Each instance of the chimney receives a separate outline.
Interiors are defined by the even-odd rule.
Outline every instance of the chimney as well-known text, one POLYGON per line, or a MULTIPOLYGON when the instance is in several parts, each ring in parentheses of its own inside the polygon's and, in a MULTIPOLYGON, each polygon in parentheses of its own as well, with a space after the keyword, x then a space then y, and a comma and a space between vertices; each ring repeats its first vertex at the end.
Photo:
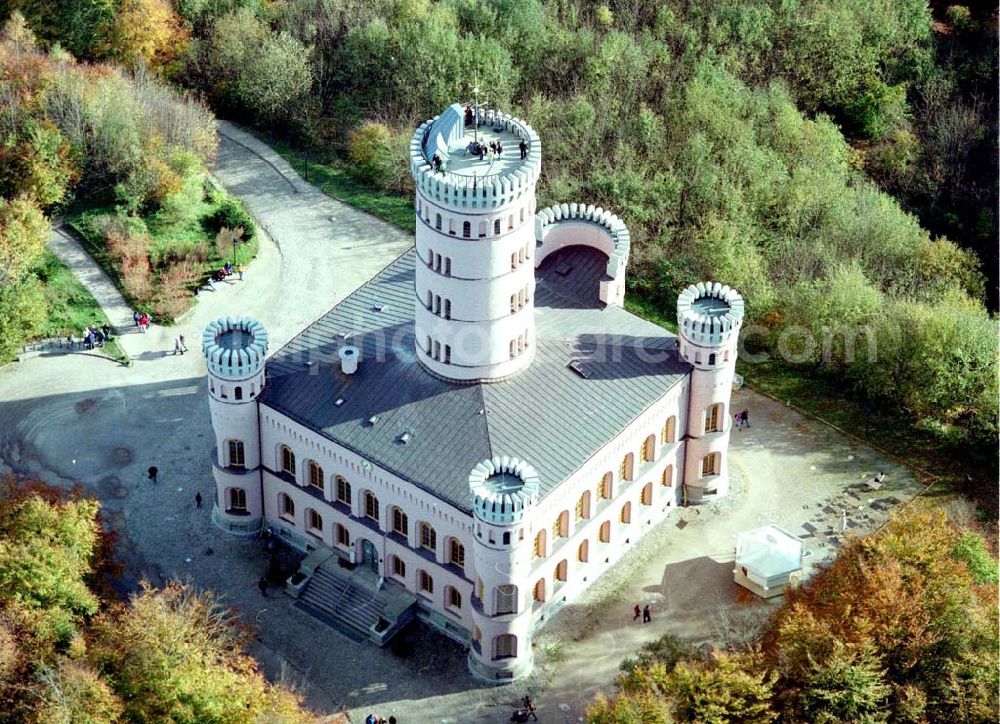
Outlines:
POLYGON ((344 374, 354 374, 357 370, 360 357, 360 351, 358 347, 348 345, 340 348, 337 352, 341 362, 341 369, 344 374))

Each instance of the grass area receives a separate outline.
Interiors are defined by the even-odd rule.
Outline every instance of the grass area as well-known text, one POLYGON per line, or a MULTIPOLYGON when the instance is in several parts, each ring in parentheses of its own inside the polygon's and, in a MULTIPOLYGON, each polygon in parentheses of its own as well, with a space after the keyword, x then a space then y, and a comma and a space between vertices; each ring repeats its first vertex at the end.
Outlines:
POLYGON ((625 309, 635 315, 641 317, 658 325, 676 334, 677 332, 677 324, 675 319, 663 316, 660 310, 646 300, 635 294, 629 296, 627 293, 625 301, 625 309))
POLYGON ((341 160, 325 158, 317 160, 310 156, 308 162, 308 174, 302 152, 281 139, 267 137, 266 142, 285 159, 298 174, 330 196, 346 203, 411 233, 415 233, 415 215, 412 197, 373 187, 358 181, 347 172, 347 164, 341 160))
POLYGON ((216 232, 210 222, 211 217, 231 199, 224 189, 204 174, 193 174, 186 179, 180 191, 167 199, 158 211, 144 217, 126 216, 117 212, 113 203, 93 200, 73 207, 66 213, 66 222, 77 234, 86 250, 108 274, 130 304, 139 309, 148 309, 154 313, 158 322, 168 323, 188 309, 193 302, 195 293, 207 277, 228 261, 239 265, 248 263, 258 254, 259 236, 253 227, 248 242, 216 244, 216 232), (132 235, 144 240, 150 263, 151 273, 147 291, 140 294, 123 280, 119 262, 109 254, 103 229, 110 222, 120 223, 132 235), (182 264, 185 270, 183 278, 177 280, 175 272, 182 264))
MULTIPOLYGON (((102 309, 90 293, 79 281, 68 267, 61 262, 55 254, 46 249, 34 271, 42 283, 46 302, 47 320, 41 337, 52 338, 57 337, 65 339, 71 331, 78 340, 83 337, 84 327, 111 324, 102 309)), ((128 356, 113 338, 103 347, 103 352, 110 357, 127 364, 128 356)))

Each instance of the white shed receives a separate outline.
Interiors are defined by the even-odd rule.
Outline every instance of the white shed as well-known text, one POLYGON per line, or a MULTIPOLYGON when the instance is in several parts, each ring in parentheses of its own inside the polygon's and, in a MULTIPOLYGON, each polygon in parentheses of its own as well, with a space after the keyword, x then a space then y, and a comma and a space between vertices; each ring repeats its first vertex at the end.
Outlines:
POLYGON ((782 595, 786 584, 796 582, 801 575, 804 545, 800 538, 774 525, 767 525, 738 535, 737 540, 734 573, 734 581, 765 598, 782 595))

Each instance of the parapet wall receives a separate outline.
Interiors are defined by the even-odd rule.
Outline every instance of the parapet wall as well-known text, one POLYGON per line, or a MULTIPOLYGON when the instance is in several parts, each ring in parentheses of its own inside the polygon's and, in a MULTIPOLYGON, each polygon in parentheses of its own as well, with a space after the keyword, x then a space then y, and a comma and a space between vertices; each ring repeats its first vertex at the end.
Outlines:
POLYGON ((564 203, 539 210, 535 216, 536 238, 535 265, 537 269, 548 255, 567 246, 582 245, 594 248, 608 256, 607 279, 601 280, 599 294, 602 302, 609 306, 620 306, 624 305, 625 285, 625 274, 630 251, 630 234, 624 222, 616 215, 600 207, 575 203, 564 203))
POLYGON ((482 521, 496 525, 509 525, 519 522, 528 508, 537 502, 539 494, 539 479, 536 471, 530 464, 516 457, 498 456, 477 464, 468 476, 475 514, 482 521), (510 476, 520 479, 520 484, 513 488, 495 485, 491 479, 495 476, 510 476))
POLYGON ((736 290, 717 282, 699 282, 684 289, 677 298, 677 316, 679 331, 684 338, 697 345, 704 347, 725 346, 741 327, 744 316, 745 307, 743 298, 736 290), (710 314, 699 312, 696 307, 696 301, 709 298, 718 299, 729 307, 724 313, 710 314))
POLYGON ((222 378, 238 380, 247 378, 259 372, 263 367, 267 355, 268 337, 266 330, 261 323, 249 317, 236 317, 220 318, 208 324, 203 333, 203 347, 207 366, 210 373, 222 378), (219 343, 224 334, 243 331, 248 336, 245 343, 236 348, 219 343))
POLYGON ((418 127, 411 140, 410 148, 411 172, 419 192, 439 203, 459 208, 492 209, 503 206, 517 199, 524 193, 533 189, 541 170, 541 145, 538 135, 525 121, 495 110, 481 111, 482 122, 499 127, 528 142, 527 158, 514 169, 490 176, 469 176, 434 170, 426 155, 425 148, 437 148, 433 139, 428 139, 439 116, 426 121, 418 127))

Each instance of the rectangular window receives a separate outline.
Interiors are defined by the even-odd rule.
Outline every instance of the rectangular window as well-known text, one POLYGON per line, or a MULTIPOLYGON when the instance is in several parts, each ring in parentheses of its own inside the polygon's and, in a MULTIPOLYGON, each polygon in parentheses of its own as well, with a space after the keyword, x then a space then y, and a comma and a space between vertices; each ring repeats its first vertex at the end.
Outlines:
POLYGON ((245 458, 244 443, 239 440, 228 440, 229 466, 232 467, 236 467, 245 468, 245 458))
POLYGON ((436 549, 436 532, 431 526, 425 523, 421 523, 420 528, 420 547, 434 551, 436 549))
POLYGON ((703 476, 718 474, 718 453, 712 453, 703 458, 702 471, 703 476))
POLYGON ((451 258, 445 258, 444 275, 447 276, 451 276, 451 258))
POLYGON ((716 404, 709 408, 706 415, 705 429, 705 433, 714 432, 719 431, 719 422, 721 405, 716 404))
POLYGON ((393 508, 393 531, 404 537, 408 535, 408 521, 407 516, 403 511, 398 508, 393 508))
POLYGON ((496 614, 499 615, 517 613, 517 587, 511 584, 502 584, 496 588, 496 614))
POLYGON ((337 501, 345 504, 349 506, 351 503, 351 485, 343 478, 339 476, 337 478, 337 492, 336 490, 337 501))
POLYGON ((234 512, 246 512, 246 493, 244 489, 238 488, 232 488, 229 492, 229 496, 230 510, 234 512))
POLYGON ((309 465, 309 485, 321 491, 324 489, 324 477, 322 468, 314 462, 309 465))
POLYGON ((449 549, 450 563, 459 567, 464 568, 464 547, 460 542, 455 539, 451 539, 449 549))

